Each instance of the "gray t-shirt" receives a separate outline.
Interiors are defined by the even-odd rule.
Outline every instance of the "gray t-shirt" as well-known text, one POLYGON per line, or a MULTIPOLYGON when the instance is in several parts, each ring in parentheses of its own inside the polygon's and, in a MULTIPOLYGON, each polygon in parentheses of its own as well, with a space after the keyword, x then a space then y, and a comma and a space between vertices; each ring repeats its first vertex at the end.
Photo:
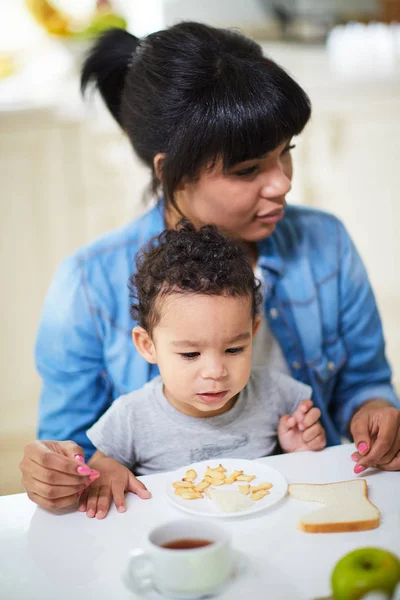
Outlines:
POLYGON ((163 382, 158 376, 138 390, 118 398, 106 412, 86 433, 97 449, 131 469, 135 474, 144 475, 171 470, 199 461, 222 457, 231 458, 253 459, 273 454, 277 444, 277 429, 280 417, 291 413, 303 399, 311 398, 312 391, 310 387, 282 373, 274 372, 258 367, 254 367, 247 385, 241 393, 232 409, 218 416, 205 418, 196 418, 181 413, 170 404, 163 393, 163 382))

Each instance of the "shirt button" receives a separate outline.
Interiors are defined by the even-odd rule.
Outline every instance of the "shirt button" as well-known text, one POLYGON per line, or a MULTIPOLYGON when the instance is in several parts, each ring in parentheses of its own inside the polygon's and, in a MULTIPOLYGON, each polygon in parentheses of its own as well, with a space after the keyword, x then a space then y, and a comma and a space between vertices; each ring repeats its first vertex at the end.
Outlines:
POLYGON ((333 371, 335 368, 335 363, 333 362, 328 362, 327 365, 327 367, 329 371, 333 371))
POLYGON ((269 312, 270 317, 274 319, 278 317, 279 313, 279 311, 275 308, 271 308, 269 312))
POLYGON ((295 368, 293 369, 299 370, 301 368, 301 364, 297 361, 293 361, 292 364, 292 368, 295 368))

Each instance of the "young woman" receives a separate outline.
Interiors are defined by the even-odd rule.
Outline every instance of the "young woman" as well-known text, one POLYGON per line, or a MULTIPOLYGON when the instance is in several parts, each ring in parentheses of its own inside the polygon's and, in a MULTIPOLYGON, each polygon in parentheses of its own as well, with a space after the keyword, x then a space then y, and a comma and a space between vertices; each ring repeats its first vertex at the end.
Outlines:
POLYGON ((197 226, 213 224, 246 246, 255 270, 264 283, 264 314, 254 351, 254 363, 272 366, 311 386, 315 405, 321 410, 321 419, 329 445, 340 443, 341 436, 352 435, 359 451, 353 457, 357 474, 372 465, 395 470, 400 469, 400 412, 385 354, 381 322, 365 268, 342 223, 336 218, 320 211, 285 205, 292 179, 291 138, 301 132, 310 117, 310 102, 304 91, 282 68, 266 57, 256 43, 233 31, 212 28, 198 23, 181 23, 140 40, 121 30, 110 30, 99 39, 83 67, 82 89, 94 82, 140 159, 151 169, 153 190, 159 200, 154 208, 124 228, 111 232, 64 261, 54 279, 45 302, 36 348, 37 365, 43 381, 40 409, 39 439, 26 447, 21 467, 24 485, 31 499, 45 507, 61 507, 71 504, 90 475, 74 458, 76 454, 89 456, 94 451, 85 433, 119 395, 139 388, 158 374, 157 366, 148 364, 132 345, 127 282, 133 268, 135 255, 144 243, 167 227, 173 228, 183 215, 197 226))

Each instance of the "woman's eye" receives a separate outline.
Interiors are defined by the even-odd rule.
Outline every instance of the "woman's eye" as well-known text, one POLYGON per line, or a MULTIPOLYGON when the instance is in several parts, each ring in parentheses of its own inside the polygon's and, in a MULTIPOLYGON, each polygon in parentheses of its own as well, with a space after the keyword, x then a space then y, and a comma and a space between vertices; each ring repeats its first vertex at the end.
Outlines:
POLYGON ((244 349, 244 347, 236 347, 234 348, 230 348, 226 350, 227 353, 232 354, 237 354, 241 353, 244 349))
POLYGON ((286 146, 282 152, 282 154, 288 153, 289 152, 297 146, 294 144, 286 146))
POLYGON ((201 354, 198 352, 191 352, 189 353, 180 353, 180 356, 185 359, 188 360, 192 360, 198 357, 201 354))
POLYGON ((252 174, 255 173, 258 167, 256 166, 252 166, 234 172, 234 175, 241 176, 247 176, 252 174))

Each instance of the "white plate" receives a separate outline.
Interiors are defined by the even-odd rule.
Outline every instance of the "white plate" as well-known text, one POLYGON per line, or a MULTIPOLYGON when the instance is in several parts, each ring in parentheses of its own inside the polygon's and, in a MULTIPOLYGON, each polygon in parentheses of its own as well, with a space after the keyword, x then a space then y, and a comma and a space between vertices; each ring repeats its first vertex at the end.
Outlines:
MULTIPOLYGON (((287 483, 284 477, 275 469, 257 461, 227 458, 228 459, 218 458, 218 459, 199 462, 181 468, 173 473, 168 477, 166 493, 169 500, 172 504, 184 511, 199 516, 210 516, 222 518, 234 516, 238 517, 255 513, 270 507, 280 501, 287 494, 287 483), (263 482, 269 482, 273 484, 269 494, 260 500, 254 501, 253 506, 237 512, 220 512, 214 502, 205 495, 202 499, 187 500, 182 498, 174 493, 173 482, 180 481, 185 475, 187 470, 194 469, 197 474, 197 482, 201 481, 208 465, 211 469, 217 467, 221 463, 227 470, 228 475, 235 470, 241 470, 248 475, 255 474, 256 478, 251 481, 250 485, 257 485, 263 482)), ((237 489, 238 483, 219 486, 215 489, 237 489)), ((247 482, 239 482, 243 484, 247 482)))

